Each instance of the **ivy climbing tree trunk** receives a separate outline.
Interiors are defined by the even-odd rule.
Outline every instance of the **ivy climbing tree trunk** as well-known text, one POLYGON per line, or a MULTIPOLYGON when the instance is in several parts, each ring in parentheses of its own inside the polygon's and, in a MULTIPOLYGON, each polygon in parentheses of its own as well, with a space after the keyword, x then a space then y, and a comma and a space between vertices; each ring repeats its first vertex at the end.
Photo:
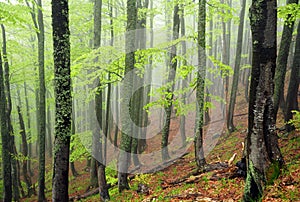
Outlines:
POLYGON ((283 159, 278 144, 278 138, 276 132, 274 116, 273 101, 272 97, 274 92, 274 76, 276 64, 276 40, 277 18, 276 8, 277 6, 276 0, 253 0, 250 10, 250 19, 252 34, 253 55, 252 62, 252 73, 251 78, 248 123, 248 132, 246 140, 246 156, 247 174, 244 193, 243 197, 243 201, 257 201, 261 200, 265 186, 279 176, 279 170, 283 164, 283 159))
POLYGON ((197 108, 196 115, 196 133, 194 138, 195 158, 197 165, 199 169, 203 169, 206 163, 204 155, 203 142, 203 133, 204 111, 204 93, 206 69, 205 40, 206 13, 206 0, 199 0, 198 9, 198 68, 197 72, 196 95, 197 108))
POLYGON ((69 13, 68 0, 52 0, 52 16, 53 38, 53 44, 54 50, 53 54, 54 58, 54 67, 55 73, 54 77, 55 95, 55 130, 54 153, 54 162, 52 184, 52 200, 55 202, 68 201, 68 184, 69 162, 69 149, 70 145, 71 123, 72 104, 71 89, 70 64, 70 43, 69 20, 69 13))
POLYGON ((6 113, 7 107, 5 91, 4 82, 4 72, 2 66, 2 59, 1 50, 0 52, 0 120, 1 128, 2 152, 2 172, 4 189, 3 190, 3 201, 8 202, 12 201, 12 174, 11 163, 10 144, 10 136, 9 131, 7 125, 6 113))

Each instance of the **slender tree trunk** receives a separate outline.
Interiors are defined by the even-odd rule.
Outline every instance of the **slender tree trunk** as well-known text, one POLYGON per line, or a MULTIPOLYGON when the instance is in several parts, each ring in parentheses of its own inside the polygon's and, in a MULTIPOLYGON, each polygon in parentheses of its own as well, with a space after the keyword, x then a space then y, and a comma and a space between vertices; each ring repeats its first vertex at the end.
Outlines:
POLYGON ((38 201, 43 202, 41 201, 46 201, 45 194, 45 148, 46 126, 46 99, 45 95, 46 93, 45 84, 44 61, 44 29, 42 8, 42 4, 41 0, 38 0, 38 22, 39 26, 38 41, 38 50, 39 72, 39 83, 40 81, 39 90, 39 126, 39 134, 38 132, 39 140, 39 171, 38 184, 39 188, 38 195, 38 201))
MULTIPOLYGON (((171 87, 167 89, 167 93, 170 94, 166 97, 167 103, 165 107, 164 105, 166 116, 166 117, 162 132, 162 140, 161 144, 162 160, 164 161, 169 159, 170 158, 168 150, 168 145, 170 126, 172 110, 172 102, 174 94, 173 95, 174 90, 175 82, 176 71, 178 62, 176 58, 177 50, 176 45, 172 45, 170 53, 169 64, 170 69, 169 72, 167 83, 167 85, 171 85, 171 87)), ((179 6, 177 2, 174 7, 173 20, 173 33, 172 40, 177 40, 179 36, 180 25, 179 6)))
MULTIPOLYGON (((284 94, 284 87, 286 70, 287 66, 287 62, 292 36, 293 29, 294 25, 294 21, 292 21, 291 24, 285 24, 283 30, 278 56, 276 65, 277 65, 275 73, 275 79, 274 100, 274 115, 275 123, 276 123, 278 108, 279 110, 280 102, 285 105, 283 96, 284 94)), ((293 3, 298 4, 298 0, 287 0, 287 4, 289 4, 293 3)), ((288 22, 287 20, 286 23, 288 22)))
POLYGON ((205 42, 205 37, 206 15, 206 0, 199 0, 198 11, 198 61, 199 65, 197 73, 196 99, 197 103, 196 122, 196 132, 194 141, 195 153, 195 158, 198 168, 202 170, 206 164, 203 147, 203 133, 204 99, 204 91, 206 70, 205 65, 206 67, 205 42))
POLYGON ((246 2, 246 0, 243 0, 242 3, 242 7, 240 15, 240 22, 238 30, 236 54, 233 79, 231 93, 229 106, 227 120, 227 128, 230 133, 234 131, 235 129, 234 122, 233 124, 234 111, 236 99, 236 95, 238 87, 239 79, 239 75, 241 59, 242 47, 243 37, 244 21, 246 2))
MULTIPOLYGON (((286 110, 285 121, 287 122, 293 118, 292 110, 299 110, 298 106, 298 102, 297 98, 300 76, 300 69, 299 71, 300 63, 300 59, 299 61, 300 55, 300 22, 298 25, 295 49, 292 67, 290 80, 288 90, 286 101, 286 105, 287 109, 286 110)), ((286 130, 289 132, 295 129, 293 125, 289 124, 286 124, 286 130)))
POLYGON ((135 41, 135 34, 137 14, 136 1, 134 0, 127 0, 127 24, 125 40, 126 57, 125 58, 125 74, 126 78, 123 82, 123 88, 121 91, 121 95, 123 100, 121 104, 121 112, 122 130, 120 150, 118 162, 118 185, 119 193, 126 189, 129 189, 128 178, 127 180, 128 173, 128 169, 130 162, 130 157, 132 138, 131 139, 132 133, 132 125, 130 117, 128 117, 128 111, 130 115, 132 110, 132 106, 130 106, 130 99, 133 87, 132 84, 133 78, 131 72, 134 68, 135 60, 135 48, 136 50, 135 41))
POLYGON ((46 123, 47 131, 47 137, 48 135, 47 139, 46 144, 47 142, 47 149, 50 157, 52 158, 53 151, 52 138, 51 122, 51 109, 49 104, 47 107, 47 114, 46 112, 47 118, 47 125, 46 123))
POLYGON ((20 132, 22 140, 22 153, 24 157, 24 159, 22 163, 22 169, 24 180, 26 184, 27 188, 27 197, 31 197, 32 194, 34 194, 34 190, 32 185, 32 181, 31 180, 30 175, 27 169, 29 167, 27 166, 28 160, 27 162, 28 154, 28 146, 26 138, 26 133, 24 121, 21 112, 20 106, 17 107, 18 112, 20 128, 20 132))
POLYGON ((69 153, 71 129, 71 121, 72 105, 71 88, 70 65, 70 42, 69 19, 69 15, 68 0, 52 0, 52 15, 53 37, 54 56, 55 82, 55 102, 56 106, 55 111, 55 125, 54 158, 54 162, 52 184, 52 200, 55 202, 68 201, 68 184, 69 162, 69 153))
MULTIPOLYGON (((71 135, 75 135, 76 131, 75 124, 76 119, 75 121, 75 99, 73 99, 72 104, 72 114, 71 129, 71 135)), ((73 176, 76 177, 79 175, 77 171, 76 170, 74 161, 71 161, 70 164, 71 171, 73 176)), ((71 154, 74 150, 74 148, 73 147, 70 148, 71 152, 71 154)))
POLYGON ((28 167, 27 169, 30 174, 30 176, 33 176, 33 173, 31 169, 31 165, 32 151, 31 128, 31 120, 29 104, 27 90, 27 85, 25 81, 24 84, 24 88, 25 100, 26 108, 27 124, 28 133, 27 131, 28 148, 28 161, 27 163, 28 167))
MULTIPOLYGON (((7 55, 6 44, 6 35, 5 28, 3 24, 1 24, 2 34, 3 45, 2 49, 3 53, 4 73, 4 81, 5 93, 7 101, 6 117, 7 121, 7 125, 10 136, 10 155, 18 156, 16 148, 15 143, 14 133, 12 124, 11 119, 12 104, 10 88, 10 80, 9 67, 7 55)), ((19 201, 20 199, 19 186, 21 189, 23 195, 23 190, 20 183, 19 172, 18 168, 19 168, 18 164, 18 160, 14 158, 11 158, 12 172, 13 197, 15 201, 19 201)))
MULTIPOLYGON (((97 146, 99 143, 99 153, 100 159, 96 158, 99 160, 99 164, 97 172, 98 178, 99 191, 100 197, 100 201, 104 201, 109 200, 109 196, 107 183, 105 173, 106 146, 106 136, 103 136, 103 132, 98 131, 100 133, 96 136, 100 138, 97 141, 97 146)), ((105 135, 107 135, 108 125, 108 119, 103 121, 103 111, 104 111, 102 107, 103 95, 103 91, 101 88, 101 83, 100 79, 96 82, 98 83, 97 88, 98 88, 95 97, 95 111, 97 119, 97 123, 104 131, 105 135), (103 123, 107 123, 106 125, 103 123)), ((101 32, 102 20, 101 16, 102 8, 102 0, 95 0, 94 7, 94 49, 98 49, 101 45, 101 32)), ((108 114, 110 112, 107 112, 107 116, 108 114)), ((106 104, 109 105, 109 102, 106 104)))
MULTIPOLYGON (((186 132, 185 126, 186 122, 185 115, 180 115, 180 130, 182 145, 182 147, 185 147, 187 143, 186 141, 186 137, 185 130, 186 132)), ((181 8, 181 12, 182 10, 180 18, 181 28, 181 37, 185 37, 185 22, 184 11, 184 7, 185 6, 181 5, 182 9, 181 8)), ((182 41, 182 55, 185 56, 187 51, 186 48, 187 50, 186 42, 184 41, 182 41)), ((188 78, 183 78, 182 81, 181 86, 182 84, 182 89, 184 89, 188 87, 187 81, 186 79, 188 78)), ((183 105, 187 104, 186 103, 186 93, 183 93, 182 98, 183 105)), ((186 66, 187 64, 187 62, 185 58, 182 63, 183 66, 186 66)))

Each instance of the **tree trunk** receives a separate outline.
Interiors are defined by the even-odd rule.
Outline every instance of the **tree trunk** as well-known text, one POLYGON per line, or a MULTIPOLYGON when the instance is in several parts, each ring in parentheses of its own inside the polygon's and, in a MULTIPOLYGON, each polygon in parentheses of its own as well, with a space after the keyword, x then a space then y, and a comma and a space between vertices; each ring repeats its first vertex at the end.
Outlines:
POLYGON ((199 169, 203 169, 206 163, 204 155, 203 144, 203 133, 204 99, 205 80, 206 70, 205 66, 206 66, 205 41, 205 37, 206 15, 206 0, 199 0, 198 11, 198 62, 199 64, 197 72, 196 100, 197 104, 196 119, 196 132, 194 140, 195 154, 195 158, 197 165, 199 169))
MULTIPOLYGON (((285 24, 283 30, 280 46, 276 65, 277 65, 275 73, 275 79, 274 100, 274 116, 275 122, 276 124, 277 114, 280 104, 280 102, 285 103, 281 101, 284 100, 283 93, 284 95, 284 87, 286 70, 287 66, 287 62, 292 36, 294 24, 294 21, 292 21, 291 24, 285 24)), ((298 0, 287 0, 287 5, 293 3, 298 4, 298 0)))
MULTIPOLYGON (((171 48, 170 53, 169 64, 168 64, 170 68, 167 83, 167 85, 171 85, 172 86, 167 89, 166 104, 167 103, 164 107, 166 115, 165 123, 164 123, 162 131, 162 140, 161 144, 162 160, 165 161, 169 159, 170 158, 168 150, 168 145, 170 126, 172 110, 172 103, 174 94, 172 93, 174 92, 175 80, 177 65, 178 62, 176 58, 177 50, 176 45, 172 45, 171 48)), ((177 2, 174 7, 173 20, 173 32, 172 41, 177 40, 179 36, 180 25, 179 6, 177 2)))
POLYGON ((7 124, 6 113, 7 107, 5 91, 4 82, 4 74, 2 66, 2 61, 1 50, 0 53, 0 117, 1 129, 2 151, 2 172, 4 189, 3 192, 3 201, 8 202, 12 201, 12 174, 11 163, 10 144, 10 136, 7 124))
POLYGON ((47 129, 47 142, 46 140, 47 145, 47 149, 50 157, 52 158, 53 152, 52 138, 51 121, 51 110, 50 105, 48 105, 47 110, 47 125, 46 123, 47 129))
POLYGON ((24 88, 25 100, 26 108, 27 124, 28 133, 27 131, 28 148, 28 161, 27 163, 28 167, 27 169, 30 174, 30 176, 33 176, 33 173, 31 169, 31 164, 32 152, 32 148, 31 131, 31 121, 30 110, 29 106, 27 90, 27 85, 25 81, 24 84, 24 88))
POLYGON ((52 199, 54 202, 63 201, 68 201, 68 184, 69 162, 69 153, 71 129, 71 121, 72 105, 71 88, 70 65, 70 43, 69 20, 69 15, 68 0, 52 0, 52 15, 53 37, 54 56, 55 82, 55 102, 56 106, 55 111, 55 125, 54 158, 54 163, 52 183, 52 199))
POLYGON ((31 180, 30 175, 27 169, 28 168, 27 164, 28 152, 28 146, 26 138, 26 131, 24 121, 21 112, 20 106, 17 106, 18 113, 19 119, 20 128, 20 132, 22 140, 22 145, 21 150, 24 157, 24 158, 22 161, 22 169, 24 180, 26 184, 28 193, 27 193, 26 197, 31 197, 32 194, 34 194, 34 190, 32 185, 32 181, 31 180))
POLYGON ((252 70, 250 92, 248 124, 248 133, 246 141, 246 148, 247 176, 245 184, 245 188, 243 197, 243 201, 257 201, 261 200, 265 186, 273 181, 279 174, 279 170, 283 164, 283 159, 280 150, 279 150, 274 118, 273 100, 272 100, 274 84, 273 82, 276 63, 276 40, 277 18, 276 10, 277 4, 275 0, 265 0, 261 1, 253 0, 250 10, 250 18, 252 33, 253 56, 252 63, 252 70))
POLYGON ((234 111, 236 99, 236 95, 238 87, 239 79, 239 75, 241 59, 242 47, 243 37, 244 21, 246 2, 246 0, 243 0, 242 3, 241 7, 242 7, 240 15, 240 22, 238 30, 237 42, 236 55, 234 68, 234 72, 232 86, 230 99, 228 112, 227 121, 227 128, 230 133, 234 131, 235 129, 234 122, 233 124, 234 111))
MULTIPOLYGON (((18 156, 15 144, 15 141, 13 128, 11 120, 12 102, 11 100, 10 83, 9 65, 8 63, 6 45, 6 35, 5 28, 3 24, 1 24, 2 34, 3 45, 2 49, 3 53, 4 73, 4 83, 5 93, 7 100, 7 104, 6 115, 8 131, 10 135, 10 155, 17 156, 18 156)), ((13 197, 15 201, 19 201, 20 197, 19 188, 19 186, 23 192, 23 190, 20 183, 19 172, 18 167, 19 169, 18 160, 14 158, 11 158, 12 174, 12 175, 13 197)))
MULTIPOLYGON (((72 136, 75 135, 76 131, 75 124, 76 119, 75 121, 75 101, 73 98, 72 105, 72 114, 71 129, 71 134, 72 136)), ((79 175, 77 171, 76 170, 74 161, 73 161, 69 163, 71 164, 70 165, 71 171, 73 176, 76 177, 79 175)), ((71 154, 74 148, 72 147, 70 148, 71 152, 70 150, 71 154)), ((72 89, 73 91, 73 88, 72 89)))
MULTIPOLYGON (((99 144, 99 151, 98 149, 100 159, 96 158, 99 160, 99 164, 97 172, 98 178, 99 191, 100 197, 100 201, 104 201, 109 200, 108 186, 107 185, 105 173, 106 150, 106 143, 107 139, 103 135, 103 134, 104 133, 99 131, 97 143, 98 146, 99 144)), ((94 7, 94 49, 98 49, 101 45, 101 32, 102 20, 101 16, 102 10, 102 0, 95 0, 94 7)), ((103 91, 101 88, 100 78, 97 82, 98 83, 97 88, 98 88, 96 92, 95 99, 96 104, 95 105, 95 111, 97 119, 97 123, 105 134, 104 135, 107 135, 108 125, 108 119, 104 120, 106 123, 106 125, 104 124, 102 116, 103 112, 104 111, 102 107, 103 95, 103 91)), ((107 111, 107 117, 108 115, 109 111, 108 113, 107 111)), ((109 102, 106 104, 109 105, 109 102)))
POLYGON ((129 114, 132 112, 132 106, 130 106, 130 99, 133 87, 132 85, 133 79, 131 71, 134 69, 135 59, 135 48, 136 50, 135 41, 135 31, 136 27, 137 15, 136 0, 127 0, 127 24, 125 40, 126 57, 125 58, 125 78, 123 82, 123 88, 121 91, 121 96, 123 100, 121 104, 121 114, 122 130, 120 150, 118 162, 118 185, 119 193, 126 189, 129 189, 128 178, 127 180, 128 172, 128 167, 130 163, 130 157, 132 138, 131 139, 132 133, 132 121, 129 114))
MULTIPOLYGON (((286 101, 286 110, 285 121, 287 122, 293 118, 292 110, 299 110, 298 106, 298 102, 297 97, 300 77, 300 73, 299 69, 300 65, 300 59, 299 61, 300 55, 300 23, 298 24, 296 42, 294 55, 293 59, 293 63, 292 67, 290 80, 288 90, 286 101)), ((286 130, 289 132, 295 129, 293 125, 289 124, 286 124, 286 130)))

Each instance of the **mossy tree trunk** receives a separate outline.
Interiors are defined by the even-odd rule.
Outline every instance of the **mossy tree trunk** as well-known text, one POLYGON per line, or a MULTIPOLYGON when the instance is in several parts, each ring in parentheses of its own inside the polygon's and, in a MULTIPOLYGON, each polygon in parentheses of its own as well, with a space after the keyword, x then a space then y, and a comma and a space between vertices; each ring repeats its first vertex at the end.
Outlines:
POLYGON ((204 112, 204 96, 206 68, 205 37, 206 15, 206 0, 199 0, 198 9, 198 68, 197 72, 196 95, 197 108, 196 115, 196 132, 194 140, 195 154, 195 158, 197 165, 199 169, 203 169, 206 163, 204 155, 203 144, 203 134, 204 112))
POLYGON ((2 66, 2 59, 1 50, 0 52, 0 119, 2 147, 2 172, 4 189, 3 192, 3 201, 8 202, 12 201, 12 174, 11 163, 10 144, 10 136, 7 124, 6 114, 7 106, 4 83, 4 72, 2 66))
POLYGON ((273 181, 279 174, 279 170, 283 164, 283 159, 278 144, 278 138, 276 132, 274 116, 273 101, 272 97, 274 92, 274 76, 276 64, 276 39, 277 17, 276 10, 277 4, 275 0, 253 0, 250 10, 250 18, 252 34, 253 55, 252 62, 252 73, 251 78, 248 123, 248 133, 246 141, 246 150, 247 174, 244 193, 243 197, 243 201, 257 201, 261 200, 265 186, 273 181))
POLYGON ((132 138, 132 121, 130 115, 132 112, 132 106, 130 106, 130 100, 132 92, 133 86, 133 81, 132 70, 134 69, 135 61, 135 48, 136 50, 135 41, 135 34, 137 18, 137 13, 136 0, 127 0, 127 24, 125 40, 126 57, 125 58, 125 77, 121 91, 121 98, 123 99, 120 107, 121 111, 122 132, 121 137, 120 148, 120 152, 118 160, 118 185, 119 193, 126 189, 129 189, 128 178, 127 180, 128 173, 128 169, 130 162, 130 157, 132 138))
MULTIPOLYGON (((295 21, 292 21, 291 24, 285 24, 284 26, 280 44, 276 66, 275 77, 274 101, 274 115, 275 123, 277 118, 277 113, 280 106, 280 102, 282 102, 284 109, 284 113, 285 111, 284 94, 284 87, 286 71, 287 67, 287 63, 289 52, 292 36, 295 21)), ((287 4, 298 4, 298 0, 287 0, 287 4)), ((288 20, 284 23, 288 23, 289 19, 286 19, 288 20)), ((293 16, 289 16, 290 18, 293 16)))
POLYGON ((54 50, 53 54, 54 60, 54 67, 55 73, 54 77, 55 95, 55 129, 54 152, 54 162, 52 184, 52 199, 54 202, 63 201, 68 201, 68 185, 69 163, 69 159, 71 127, 72 100, 71 93, 70 61, 70 42, 69 19, 69 13, 68 0, 52 0, 52 16, 53 38, 53 44, 54 50))

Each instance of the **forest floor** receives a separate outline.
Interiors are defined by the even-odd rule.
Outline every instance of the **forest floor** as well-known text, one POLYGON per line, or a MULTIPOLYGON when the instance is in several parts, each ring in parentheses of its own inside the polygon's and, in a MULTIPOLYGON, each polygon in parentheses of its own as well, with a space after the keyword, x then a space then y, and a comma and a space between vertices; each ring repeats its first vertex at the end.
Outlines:
MULTIPOLYGON (((206 159, 208 164, 213 165, 227 165, 230 158, 236 153, 236 158, 230 166, 200 174, 196 172, 197 167, 194 158, 193 147, 190 148, 188 153, 182 157, 175 160, 173 164, 161 170, 154 173, 135 175, 130 177, 130 190, 119 193, 116 185, 116 171, 111 170, 107 170, 108 182, 114 185, 109 189, 111 201, 220 201, 227 202, 240 201, 244 188, 244 179, 235 175, 237 168, 234 164, 241 159, 242 153, 242 144, 247 132, 247 102, 239 95, 234 122, 236 125, 236 131, 230 134, 224 132, 219 139, 217 144, 209 154, 206 159), (142 184, 144 188, 144 193, 138 193, 138 189, 142 184)), ((280 147, 285 160, 285 168, 283 169, 279 178, 275 180, 273 185, 267 186, 263 201, 300 201, 300 135, 299 131, 288 134, 278 130, 279 140, 280 147)), ((70 174, 69 187, 69 193, 71 198, 75 201, 99 201, 99 194, 95 194, 84 199, 77 199, 81 196, 86 193, 89 187, 89 173, 84 162, 75 162, 76 168, 80 175, 75 177, 70 174)), ((50 158, 47 167, 46 183, 47 187, 46 195, 48 200, 51 201, 51 188, 52 166, 50 158)), ((35 197, 23 199, 22 201, 36 201, 36 195, 35 197)), ((281 118, 276 128, 280 128, 284 125, 281 118)))

